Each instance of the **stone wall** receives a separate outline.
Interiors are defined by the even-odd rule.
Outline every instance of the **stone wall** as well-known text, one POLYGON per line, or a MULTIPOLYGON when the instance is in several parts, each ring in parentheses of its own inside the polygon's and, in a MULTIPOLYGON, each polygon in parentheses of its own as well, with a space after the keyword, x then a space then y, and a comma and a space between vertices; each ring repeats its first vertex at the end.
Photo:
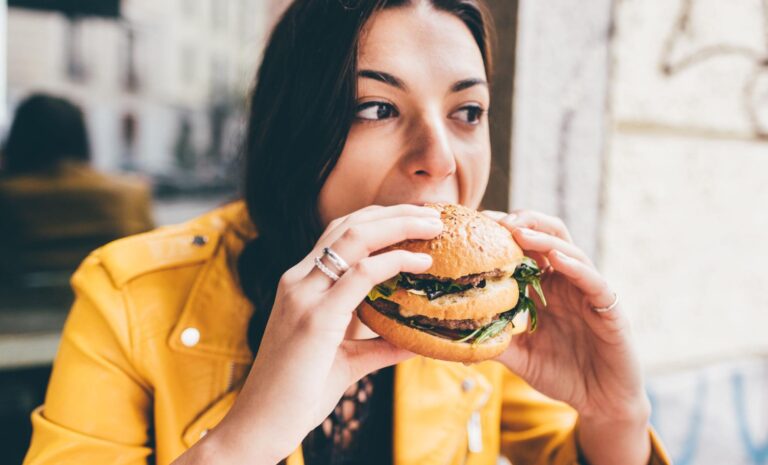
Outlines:
POLYGON ((602 250, 604 268, 634 310, 636 326, 646 364, 653 367, 768 352, 768 338, 761 329, 768 327, 768 275, 763 264, 768 255, 768 209, 768 138, 768 120, 761 119, 768 110, 768 93, 752 81, 768 78, 768 5, 758 0, 721 1, 713 0, 623 0, 617 10, 617 33, 613 48, 615 70, 612 82, 613 124, 602 250))
POLYGON ((654 422, 678 465, 768 465, 768 338, 764 333, 768 325, 768 275, 764 264, 768 256, 768 105, 768 2, 757 0, 621 0, 588 2, 523 0, 520 5, 512 163, 511 204, 555 213, 566 220, 578 244, 598 259, 599 267, 620 294, 631 316, 654 407, 654 422))
POLYGON ((516 208, 531 208, 561 217, 566 221, 577 243, 593 257, 597 251, 600 203, 607 124, 606 112, 608 92, 609 37, 611 33, 611 0, 538 2, 529 0, 519 3, 517 67, 515 93, 510 204, 516 208))

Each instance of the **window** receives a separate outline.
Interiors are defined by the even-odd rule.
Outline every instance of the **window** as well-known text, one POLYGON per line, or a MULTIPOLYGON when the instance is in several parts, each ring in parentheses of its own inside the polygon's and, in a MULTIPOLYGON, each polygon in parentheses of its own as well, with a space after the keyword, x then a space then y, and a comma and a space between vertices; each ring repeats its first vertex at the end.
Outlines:
POLYGON ((180 55, 180 68, 179 66, 181 80, 186 83, 192 83, 196 81, 197 77, 197 56, 195 47, 192 45, 186 45, 182 47, 180 55))
POLYGON ((83 51, 82 30, 80 20, 74 19, 66 19, 65 34, 63 46, 66 59, 66 74, 72 81, 79 82, 85 81, 88 75, 86 63, 83 51))
POLYGON ((229 15, 229 8, 231 0, 222 1, 220 0, 210 0, 210 14, 212 21, 212 28, 216 31, 224 31, 228 29, 229 15))
POLYGON ((179 0, 181 3, 181 7, 183 16, 188 19, 193 19, 197 17, 199 8, 199 0, 179 0))
POLYGON ((211 78, 210 82, 211 86, 211 94, 213 98, 226 96, 229 90, 230 72, 228 60, 224 56, 218 55, 220 56, 214 56, 211 61, 211 78))

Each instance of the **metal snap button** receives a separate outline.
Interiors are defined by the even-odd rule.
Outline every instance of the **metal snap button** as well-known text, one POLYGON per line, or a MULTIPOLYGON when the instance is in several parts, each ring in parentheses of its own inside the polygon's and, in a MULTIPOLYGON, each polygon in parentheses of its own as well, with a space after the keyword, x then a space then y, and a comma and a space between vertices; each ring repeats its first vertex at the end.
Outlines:
POLYGON ((472 390, 475 386, 475 382, 476 381, 471 378, 467 378, 462 381, 461 386, 462 390, 465 392, 472 390))
POLYGON ((181 334, 181 340, 182 344, 188 347, 193 347, 199 342, 200 338, 200 333, 198 329, 194 328, 186 328, 181 334))
POLYGON ((207 244, 208 240, 205 236, 199 235, 195 235, 192 241, 192 245, 199 247, 203 246, 207 244))

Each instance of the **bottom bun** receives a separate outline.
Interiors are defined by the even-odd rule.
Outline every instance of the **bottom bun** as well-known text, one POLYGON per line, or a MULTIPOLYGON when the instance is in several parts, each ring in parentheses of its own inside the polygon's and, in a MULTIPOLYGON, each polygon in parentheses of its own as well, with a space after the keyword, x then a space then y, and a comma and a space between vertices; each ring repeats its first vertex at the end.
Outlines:
POLYGON ((528 312, 522 312, 513 318, 513 325, 508 325, 503 332, 493 338, 479 344, 473 344, 466 342, 456 342, 421 331, 382 314, 364 301, 357 309, 358 315, 362 322, 388 342, 417 354, 435 359, 467 363, 481 362, 498 356, 507 348, 513 336, 526 331, 528 324, 528 312))

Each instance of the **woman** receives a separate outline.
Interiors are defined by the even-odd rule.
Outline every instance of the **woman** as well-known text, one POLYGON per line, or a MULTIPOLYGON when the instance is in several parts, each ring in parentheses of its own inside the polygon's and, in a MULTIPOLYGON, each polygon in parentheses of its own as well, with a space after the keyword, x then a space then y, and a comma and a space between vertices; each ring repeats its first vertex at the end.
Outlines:
POLYGON ((405 239, 429 239, 442 229, 432 210, 418 206, 427 201, 447 201, 478 207, 489 175, 488 80, 491 70, 487 14, 473 0, 389 1, 298 0, 291 5, 269 39, 252 102, 247 147, 245 204, 234 204, 188 224, 112 244, 90 256, 73 280, 79 296, 68 322, 45 406, 33 413, 35 432, 27 464, 61 463, 71 458, 79 463, 145 463, 151 453, 158 464, 252 464, 299 463, 496 464, 500 453, 516 464, 624 464, 667 463, 648 430, 649 407, 623 315, 608 287, 559 220, 532 211, 511 215, 487 212, 509 228, 526 251, 551 268, 543 283, 551 300, 535 334, 518 338, 500 359, 470 367, 415 357, 378 339, 354 317, 354 310, 372 286, 402 271, 419 273, 429 268, 431 257, 399 251, 371 256, 372 252, 405 239), (328 246, 353 266, 336 281, 313 265, 328 246))

